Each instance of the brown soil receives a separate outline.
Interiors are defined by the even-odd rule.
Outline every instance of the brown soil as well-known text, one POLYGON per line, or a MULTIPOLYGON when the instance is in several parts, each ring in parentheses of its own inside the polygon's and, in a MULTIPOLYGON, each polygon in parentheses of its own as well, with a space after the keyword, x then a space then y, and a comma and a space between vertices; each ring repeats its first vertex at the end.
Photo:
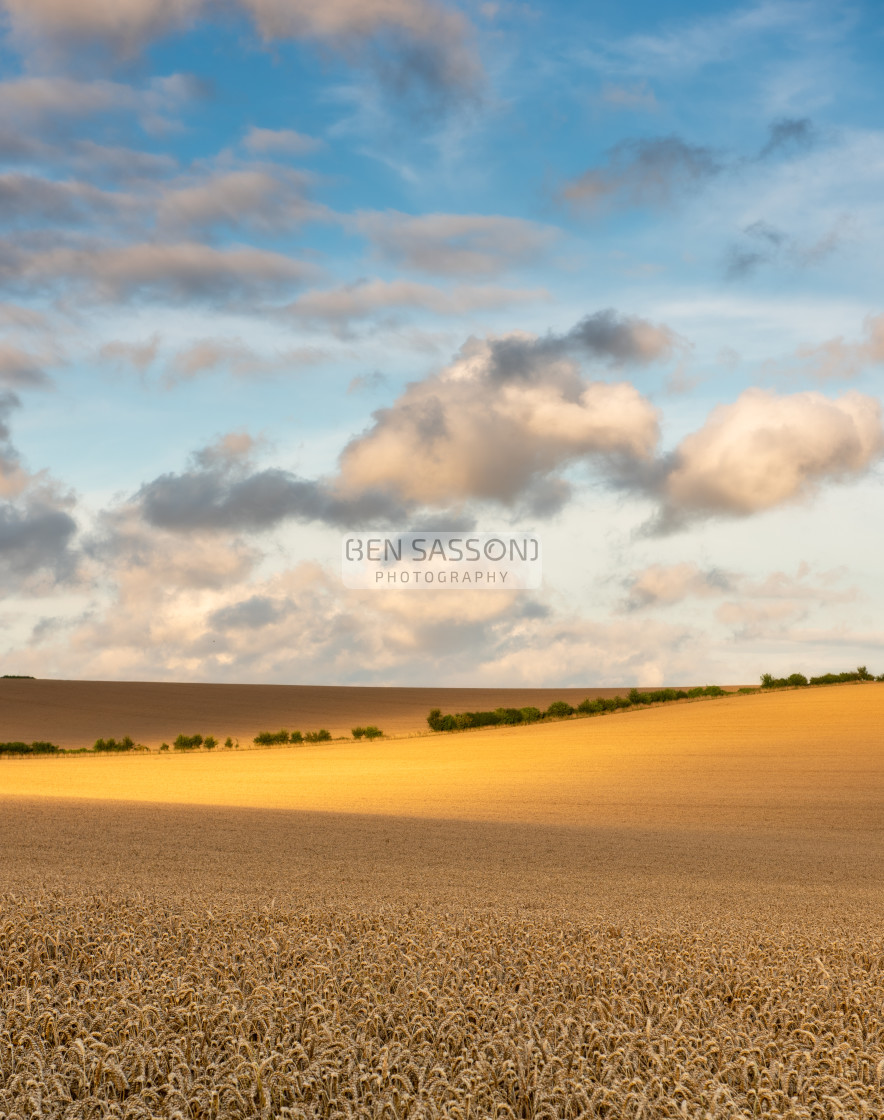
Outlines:
POLYGON ((350 734, 352 726, 374 724, 388 734, 399 735, 427 731, 426 715, 433 706, 446 711, 484 710, 502 706, 536 706, 542 708, 561 698, 575 704, 588 696, 615 696, 629 690, 613 688, 569 688, 547 689, 468 688, 269 685, 0 679, 0 740, 48 740, 66 748, 91 747, 97 738, 120 738, 127 735, 152 748, 183 733, 239 738, 244 746, 261 730, 296 729, 307 731, 325 727, 335 736, 350 734))

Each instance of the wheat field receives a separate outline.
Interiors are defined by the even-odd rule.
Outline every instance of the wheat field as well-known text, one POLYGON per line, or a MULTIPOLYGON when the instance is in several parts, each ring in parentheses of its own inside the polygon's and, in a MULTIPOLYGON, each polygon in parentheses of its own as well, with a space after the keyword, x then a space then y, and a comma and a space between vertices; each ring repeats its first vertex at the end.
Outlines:
POLYGON ((684 704, 594 719, 364 745, 337 744, 215 755, 9 760, 0 764, 0 969, 0 1117, 546 1117, 843 1118, 884 1116, 884 914, 882 821, 884 684, 684 704))

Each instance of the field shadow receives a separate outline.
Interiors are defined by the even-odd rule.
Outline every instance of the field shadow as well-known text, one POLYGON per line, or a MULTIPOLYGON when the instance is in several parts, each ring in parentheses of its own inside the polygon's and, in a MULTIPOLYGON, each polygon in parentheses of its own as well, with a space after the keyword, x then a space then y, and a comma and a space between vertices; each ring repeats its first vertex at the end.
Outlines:
POLYGON ((575 827, 278 810, 100 801, 7 798, 0 802, 0 890, 18 893, 70 889, 208 900, 224 896, 255 902, 361 908, 392 905, 555 911, 613 921, 631 916, 688 920, 723 916, 807 921, 810 915, 828 923, 849 912, 881 911, 884 894, 884 831, 870 826, 820 829, 756 829, 615 826, 575 827))

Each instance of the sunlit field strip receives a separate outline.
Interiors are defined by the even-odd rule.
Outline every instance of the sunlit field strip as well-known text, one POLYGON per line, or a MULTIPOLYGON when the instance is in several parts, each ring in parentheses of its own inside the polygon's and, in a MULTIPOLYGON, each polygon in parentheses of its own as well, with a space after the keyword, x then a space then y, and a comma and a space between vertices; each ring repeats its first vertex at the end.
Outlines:
POLYGON ((449 818, 589 823, 624 811, 699 820, 715 817, 757 819, 767 811, 788 819, 830 821, 849 803, 854 814, 874 814, 884 789, 880 728, 884 717, 884 685, 874 685, 727 698, 705 703, 671 705, 617 716, 390 741, 321 744, 264 751, 85 758, 70 766, 55 760, 19 760, 0 763, 0 787, 6 796, 44 796, 243 806, 449 818))

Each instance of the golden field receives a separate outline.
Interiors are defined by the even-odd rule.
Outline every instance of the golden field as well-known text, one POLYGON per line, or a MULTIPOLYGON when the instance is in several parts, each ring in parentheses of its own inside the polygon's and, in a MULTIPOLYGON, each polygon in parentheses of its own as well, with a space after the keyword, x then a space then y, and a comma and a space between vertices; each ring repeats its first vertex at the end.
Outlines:
POLYGON ((884 684, 732 697, 551 724, 395 740, 186 755, 0 761, 0 962, 0 1117, 550 1117, 843 1118, 884 1116, 884 811, 884 684))

